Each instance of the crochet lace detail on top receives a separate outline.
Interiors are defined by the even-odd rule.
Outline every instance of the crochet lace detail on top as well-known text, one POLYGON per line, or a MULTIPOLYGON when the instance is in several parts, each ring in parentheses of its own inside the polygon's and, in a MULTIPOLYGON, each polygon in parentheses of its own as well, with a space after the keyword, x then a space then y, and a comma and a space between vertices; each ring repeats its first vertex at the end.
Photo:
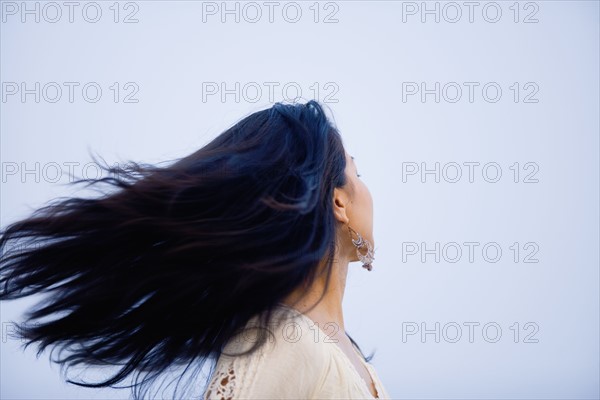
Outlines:
POLYGON ((235 375, 232 365, 225 371, 219 371, 215 376, 211 382, 209 386, 206 394, 205 399, 232 400, 233 398, 235 386, 235 375))

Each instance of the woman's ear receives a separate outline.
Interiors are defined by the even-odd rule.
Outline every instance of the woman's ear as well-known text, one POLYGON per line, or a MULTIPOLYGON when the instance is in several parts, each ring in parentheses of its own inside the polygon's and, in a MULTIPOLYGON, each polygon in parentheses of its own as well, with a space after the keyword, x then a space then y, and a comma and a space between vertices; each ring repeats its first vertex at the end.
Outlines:
POLYGON ((349 204, 348 197, 347 193, 342 189, 334 188, 333 203, 333 211, 335 216, 337 220, 345 224, 349 222, 347 204, 349 204))

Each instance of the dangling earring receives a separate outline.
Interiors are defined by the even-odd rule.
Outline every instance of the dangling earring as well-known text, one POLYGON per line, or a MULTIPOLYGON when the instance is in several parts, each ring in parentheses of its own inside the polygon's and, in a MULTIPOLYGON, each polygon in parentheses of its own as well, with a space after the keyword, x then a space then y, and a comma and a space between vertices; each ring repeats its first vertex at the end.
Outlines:
POLYGON ((362 237, 359 232, 354 231, 348 224, 348 228, 352 242, 356 249, 359 260, 363 263, 362 267, 370 271, 372 270, 372 263, 374 259, 374 251, 371 243, 367 240, 362 237), (360 250, 364 247, 367 249, 366 254, 363 255, 360 250), (352 238, 352 233, 356 234, 358 237, 356 240, 352 238))

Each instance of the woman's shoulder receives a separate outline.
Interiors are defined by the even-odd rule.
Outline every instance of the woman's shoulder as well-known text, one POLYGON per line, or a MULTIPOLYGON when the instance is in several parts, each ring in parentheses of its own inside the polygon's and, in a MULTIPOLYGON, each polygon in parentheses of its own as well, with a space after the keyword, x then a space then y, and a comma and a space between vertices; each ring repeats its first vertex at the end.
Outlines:
POLYGON ((255 343, 260 342, 260 336, 264 334, 265 342, 256 352, 251 352, 247 355, 255 358, 268 356, 271 358, 282 357, 287 359, 291 357, 298 357, 297 361, 307 359, 315 362, 327 354, 328 339, 315 323, 298 311, 290 307, 279 304, 273 309, 272 318, 265 332, 258 327, 260 315, 252 317, 241 332, 230 340, 224 349, 224 353, 240 353, 250 349, 255 343))
POLYGON ((260 342, 261 331, 258 327, 260 314, 250 319, 242 331, 228 342, 218 360, 214 376, 210 384, 206 399, 210 398, 217 393, 226 393, 235 398, 312 398, 323 383, 331 356, 318 327, 314 326, 308 318, 296 310, 281 306, 275 308, 267 331, 262 331, 266 338, 264 343, 257 347, 255 343, 260 342))

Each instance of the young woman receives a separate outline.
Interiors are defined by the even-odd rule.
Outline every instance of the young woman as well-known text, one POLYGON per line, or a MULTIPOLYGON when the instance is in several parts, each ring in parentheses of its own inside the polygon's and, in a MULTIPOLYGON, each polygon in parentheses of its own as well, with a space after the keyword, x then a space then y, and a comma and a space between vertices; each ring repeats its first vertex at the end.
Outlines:
POLYGON ((278 104, 242 119, 199 150, 163 168, 133 163, 125 167, 102 167, 115 176, 81 182, 107 183, 119 189, 96 199, 66 198, 37 210, 31 217, 9 225, 0 238, 0 301, 44 293, 46 300, 29 311, 27 323, 17 325, 18 336, 29 344, 38 343, 40 353, 47 345, 69 354, 53 360, 68 368, 78 365, 120 366, 117 372, 101 382, 66 381, 86 387, 113 386, 131 377, 134 398, 144 398, 154 380, 178 366, 198 372, 206 361, 213 361, 201 394, 192 392, 191 397, 208 399, 269 398, 389 398, 372 365, 345 330, 342 303, 349 262, 360 261, 370 272, 374 255, 372 226, 373 204, 369 190, 361 180, 352 156, 345 151, 340 135, 317 102, 278 104))

